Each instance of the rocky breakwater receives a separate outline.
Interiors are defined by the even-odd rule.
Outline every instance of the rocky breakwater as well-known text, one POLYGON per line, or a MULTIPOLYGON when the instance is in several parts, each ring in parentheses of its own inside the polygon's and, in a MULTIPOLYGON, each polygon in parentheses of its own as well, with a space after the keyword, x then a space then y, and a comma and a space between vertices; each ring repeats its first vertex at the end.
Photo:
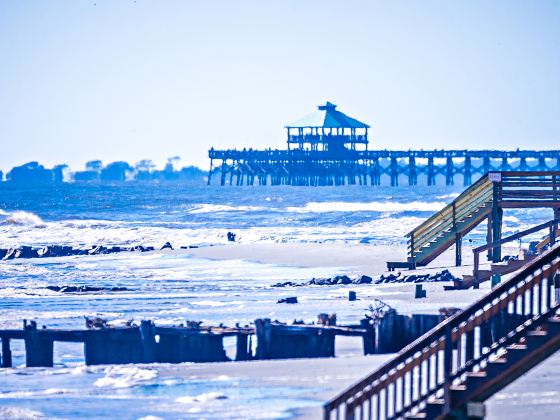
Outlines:
POLYGON ((63 286, 47 286, 44 288, 55 292, 66 293, 82 293, 105 292, 118 292, 130 290, 125 287, 103 287, 83 285, 78 286, 66 285, 63 286))
POLYGON ((284 287, 321 286, 346 285, 373 284, 404 283, 417 283, 440 282, 452 282, 459 279, 453 276, 447 269, 434 274, 416 274, 404 275, 400 272, 396 274, 382 275, 375 278, 365 275, 352 278, 346 275, 340 275, 329 278, 314 278, 310 281, 299 283, 290 281, 273 284, 272 287, 284 287))
MULTIPOLYGON (((75 248, 71 246, 55 245, 51 245, 39 248, 28 246, 21 246, 16 248, 0 249, 0 260, 6 260, 36 258, 45 258, 62 257, 82 255, 94 255, 109 254, 123 252, 146 252, 155 250, 154 246, 146 246, 138 245, 130 247, 95 245, 89 248, 75 248)), ((173 249, 169 243, 166 243, 162 249, 173 249)))

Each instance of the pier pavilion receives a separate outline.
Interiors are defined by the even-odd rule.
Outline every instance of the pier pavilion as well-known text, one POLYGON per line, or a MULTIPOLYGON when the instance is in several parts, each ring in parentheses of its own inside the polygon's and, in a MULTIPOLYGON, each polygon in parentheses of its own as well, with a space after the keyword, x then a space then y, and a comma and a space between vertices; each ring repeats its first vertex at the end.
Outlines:
POLYGON ((447 185, 454 185, 457 180, 467 187, 489 171, 541 171, 560 170, 560 150, 421 150, 369 150, 368 133, 369 125, 340 112, 334 104, 327 102, 314 112, 285 127, 287 135, 287 150, 266 150, 243 149, 217 150, 213 148, 209 150, 210 166, 208 181, 209 186, 214 175, 219 178, 220 185, 272 185, 323 186, 334 185, 386 185, 397 186, 403 183, 413 186, 423 181, 428 186, 437 185, 439 178, 447 185))
POLYGON ((347 150, 356 150, 358 145, 362 145, 367 151, 368 139, 368 131, 369 125, 359 121, 337 110, 335 105, 327 101, 325 105, 320 105, 316 111, 285 127, 287 131, 287 138, 288 150, 290 150, 292 145, 297 145, 297 149, 301 150, 322 151, 329 151, 333 152, 347 150))

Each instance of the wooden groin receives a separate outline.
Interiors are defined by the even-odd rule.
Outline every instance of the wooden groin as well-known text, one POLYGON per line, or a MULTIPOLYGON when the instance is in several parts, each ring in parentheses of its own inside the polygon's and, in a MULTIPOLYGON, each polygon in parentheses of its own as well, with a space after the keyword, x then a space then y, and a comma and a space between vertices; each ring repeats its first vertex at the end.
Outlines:
POLYGON ((355 325, 336 325, 336 315, 320 314, 317 324, 295 323, 291 325, 268 319, 256 319, 253 327, 204 327, 195 323, 185 326, 157 326, 151 321, 141 321, 140 325, 83 329, 64 329, 38 328, 35 321, 25 322, 22 330, 10 329, 0 330, 0 338, 2 342, 0 367, 12 367, 11 340, 24 340, 27 367, 52 367, 54 363, 54 342, 83 343, 85 365, 145 363, 219 362, 232 360, 225 354, 224 337, 236 337, 235 361, 301 358, 335 357, 335 336, 353 336, 362 338, 364 355, 396 352, 424 334, 444 318, 440 315, 399 315, 393 309, 377 320, 365 319, 355 325), (253 336, 256 340, 256 350, 253 354, 253 336))
MULTIPOLYGON (((335 357, 335 335, 368 337, 368 331, 357 326, 315 325, 288 325, 272 321, 268 319, 257 319, 255 322, 257 342, 256 359, 276 359, 322 357, 335 357)), ((369 354, 364 350, 364 354, 369 354)))
POLYGON ((86 365, 143 363, 151 363, 212 362, 229 360, 223 347, 223 338, 229 336, 237 336, 237 352, 234 360, 246 360, 250 358, 250 350, 247 345, 248 337, 254 334, 254 328, 200 327, 179 327, 157 326, 152 321, 142 321, 139 326, 100 328, 83 330, 37 328, 35 321, 25 322, 22 330, 0 330, 0 338, 2 342, 2 367, 12 367, 11 340, 24 340, 27 367, 53 367, 53 347, 55 342, 72 342, 84 344, 84 359, 86 365))

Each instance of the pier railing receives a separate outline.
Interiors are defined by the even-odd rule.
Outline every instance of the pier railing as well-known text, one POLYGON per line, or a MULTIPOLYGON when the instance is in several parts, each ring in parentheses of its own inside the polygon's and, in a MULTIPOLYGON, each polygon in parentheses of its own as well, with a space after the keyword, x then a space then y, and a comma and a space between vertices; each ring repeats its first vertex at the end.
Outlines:
MULTIPOLYGON (((560 244, 527 265, 511 279, 501 284, 481 299, 463 311, 449 318, 401 351, 395 358, 324 405, 324 419, 396 419, 428 411, 435 406, 438 414, 425 417, 432 418, 448 415, 460 403, 466 403, 461 393, 469 390, 462 384, 470 377, 484 381, 492 363, 500 368, 504 352, 527 349, 522 346, 512 350, 510 346, 546 322, 555 314, 560 306, 557 299, 558 290, 554 288, 554 275, 560 271, 560 244)), ((535 363, 515 367, 509 377, 501 377, 501 387, 532 367, 535 363)), ((498 390, 494 381, 492 390, 485 383, 476 383, 469 395, 485 392, 484 397, 498 390)), ((531 346, 528 351, 532 353, 543 352, 535 360, 542 360, 551 353, 550 346, 531 346)), ((556 347, 560 332, 556 330, 556 347)), ((535 337, 547 335, 536 332, 535 337)))

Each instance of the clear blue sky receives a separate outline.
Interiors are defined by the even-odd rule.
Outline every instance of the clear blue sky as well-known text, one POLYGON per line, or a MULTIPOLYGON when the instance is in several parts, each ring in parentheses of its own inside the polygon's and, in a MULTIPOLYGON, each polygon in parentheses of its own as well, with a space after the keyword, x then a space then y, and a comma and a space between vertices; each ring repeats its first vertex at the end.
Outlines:
POLYGON ((50 1, 0 0, 0 170, 35 159, 47 164, 68 163, 77 170, 89 159, 137 161, 146 157, 162 163, 167 157, 180 155, 185 163, 208 167, 207 150, 211 147, 285 147, 284 125, 314 110, 316 105, 330 99, 339 109, 371 125, 372 148, 526 148, 547 149, 560 147, 560 1, 212 1, 82 0, 50 1))

